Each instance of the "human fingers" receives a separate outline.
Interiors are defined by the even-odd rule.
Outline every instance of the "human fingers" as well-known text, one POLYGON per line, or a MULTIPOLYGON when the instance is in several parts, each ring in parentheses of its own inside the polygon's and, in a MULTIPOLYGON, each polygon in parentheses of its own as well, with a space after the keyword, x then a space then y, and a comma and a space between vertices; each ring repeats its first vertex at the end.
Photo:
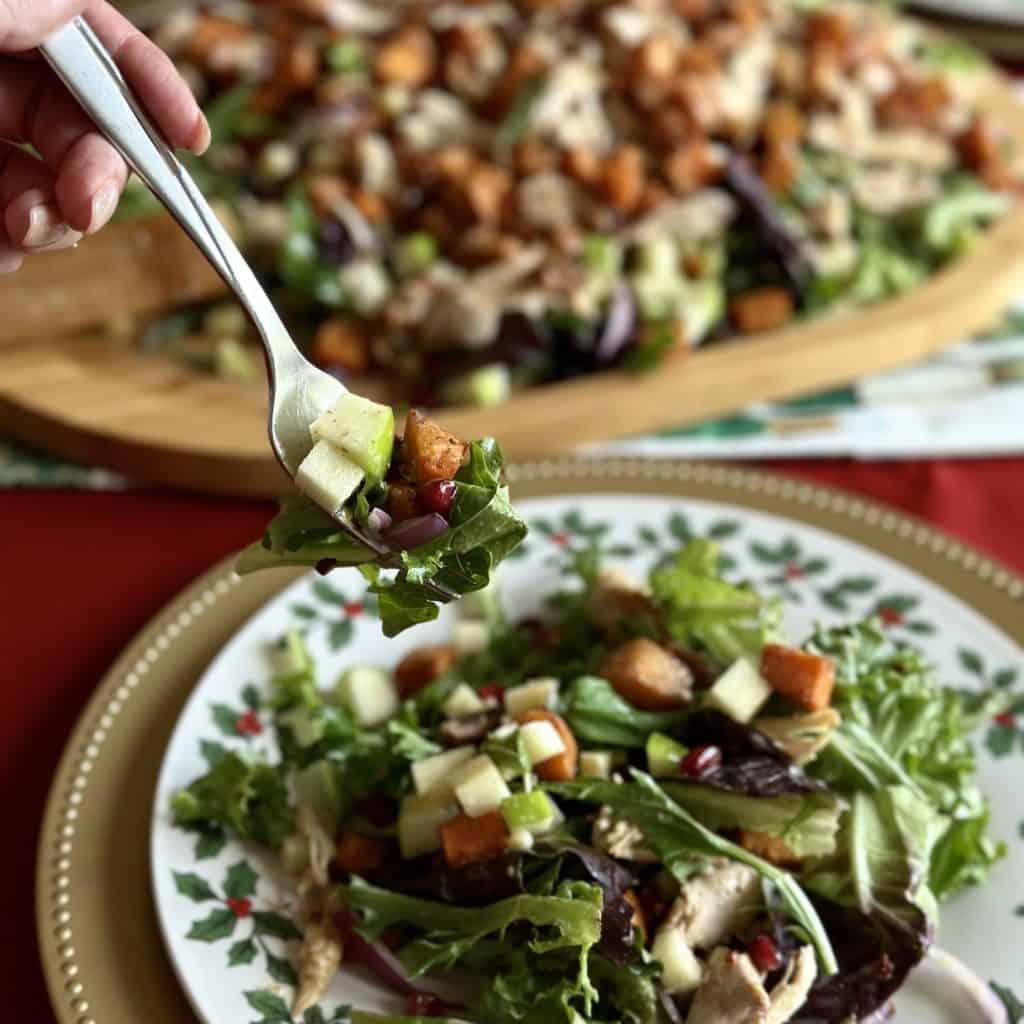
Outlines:
POLYGON ((113 56, 127 80, 168 141, 174 146, 203 153, 211 142, 209 125, 191 91, 168 56, 108 3, 94 0, 86 11, 87 20, 113 56))
POLYGON ((44 64, 3 61, 0 66, 4 87, 0 92, 0 138, 30 142, 53 173, 55 194, 64 218, 77 231, 95 231, 109 219, 127 176, 127 169, 121 157, 103 138, 85 113, 44 64))
POLYGON ((74 230, 67 224, 55 197, 53 176, 49 168, 30 154, 9 144, 3 144, 0 148, 0 210, 2 214, 3 246, 32 252, 68 248, 80 241, 81 233, 74 230))
POLYGON ((0 0, 0 52, 19 53, 36 47, 45 37, 80 13, 87 6, 87 0, 0 0))

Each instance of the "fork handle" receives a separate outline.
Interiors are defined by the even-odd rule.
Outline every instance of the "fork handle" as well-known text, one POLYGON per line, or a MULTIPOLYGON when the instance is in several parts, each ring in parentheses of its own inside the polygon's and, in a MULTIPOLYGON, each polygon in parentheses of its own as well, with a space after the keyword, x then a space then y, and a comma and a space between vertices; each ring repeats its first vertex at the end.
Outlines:
POLYGON ((77 17, 47 38, 40 46, 40 52, 92 120, 193 241, 245 307, 263 336, 272 384, 301 367, 305 360, 288 338, 288 334, 261 284, 186 170, 140 106, 117 65, 84 18, 77 17))

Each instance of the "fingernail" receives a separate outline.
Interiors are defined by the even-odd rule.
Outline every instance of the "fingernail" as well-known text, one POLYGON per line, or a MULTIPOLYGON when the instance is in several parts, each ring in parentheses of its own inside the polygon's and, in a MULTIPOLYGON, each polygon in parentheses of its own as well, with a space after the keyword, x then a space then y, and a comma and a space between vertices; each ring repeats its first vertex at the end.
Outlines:
POLYGON ((121 192, 112 182, 102 186, 94 195, 92 200, 89 226, 87 230, 90 234, 96 232, 109 221, 117 206, 121 192))
POLYGON ((211 130, 208 122, 204 114, 201 111, 198 116, 196 127, 194 131, 194 141, 191 148, 196 154, 201 155, 209 148, 212 140, 211 130))
POLYGON ((76 247, 82 239, 82 234, 65 225, 65 231, 53 241, 45 245, 33 247, 33 253, 43 253, 47 252, 67 249, 76 247))
POLYGON ((3 248, 5 249, 0 249, 0 274, 7 274, 15 272, 20 268, 24 261, 24 254, 16 250, 3 248))
POLYGON ((64 236, 70 229, 63 219, 58 209, 52 203, 44 202, 33 205, 30 209, 28 215, 28 226, 22 243, 24 248, 31 249, 38 249, 52 244, 64 236))

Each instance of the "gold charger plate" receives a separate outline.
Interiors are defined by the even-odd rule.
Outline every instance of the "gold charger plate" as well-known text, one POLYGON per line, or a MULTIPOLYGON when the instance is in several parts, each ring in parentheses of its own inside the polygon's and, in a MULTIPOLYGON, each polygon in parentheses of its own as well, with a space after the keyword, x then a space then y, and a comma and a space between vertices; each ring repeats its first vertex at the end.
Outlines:
MULTIPOLYGON (((40 840, 37 870, 37 922, 44 972, 60 1024, 167 1024, 195 1020, 170 967, 158 929, 150 888, 149 843, 153 795, 164 750, 179 713, 199 675, 248 617, 299 574, 293 571, 238 578, 226 559, 179 595, 132 642, 100 684, 69 741, 53 783, 40 840)), ((749 470, 681 462, 563 459, 519 464, 512 471, 517 498, 581 493, 650 494, 724 502, 804 522, 874 549, 941 585, 1024 646, 1024 580, 975 550, 909 518, 852 495, 749 470)))
MULTIPOLYGON (((266 391, 260 380, 247 385, 202 374, 168 356, 141 357, 130 342, 98 337, 60 336, 73 326, 95 325, 117 313, 163 308, 173 294, 179 298, 215 295, 220 285, 199 254, 165 218, 117 226, 84 243, 79 252, 37 256, 10 282, 0 284, 0 430, 71 460, 107 467, 141 480, 219 493, 273 497, 286 482, 266 443, 266 391)), ((583 444, 701 422, 762 401, 791 398, 910 363, 992 325, 1024 287, 1024 203, 1018 203, 969 253, 906 294, 842 316, 828 316, 724 344, 675 353, 648 375, 611 371, 521 392, 496 409, 462 408, 444 412, 445 426, 461 437, 498 436, 509 457, 526 458, 571 451, 583 444)), ((1008 132, 1020 152, 1024 152, 1024 108, 1006 77, 994 72, 978 78, 979 102, 1008 132)))

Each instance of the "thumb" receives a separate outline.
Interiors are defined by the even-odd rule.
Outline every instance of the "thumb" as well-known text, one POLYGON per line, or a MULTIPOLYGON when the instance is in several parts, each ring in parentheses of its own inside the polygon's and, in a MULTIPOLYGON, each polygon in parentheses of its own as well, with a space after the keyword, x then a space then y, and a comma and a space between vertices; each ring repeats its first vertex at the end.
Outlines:
POLYGON ((34 48, 48 35, 80 13, 89 5, 87 0, 0 0, 0 53, 16 53, 34 48))

